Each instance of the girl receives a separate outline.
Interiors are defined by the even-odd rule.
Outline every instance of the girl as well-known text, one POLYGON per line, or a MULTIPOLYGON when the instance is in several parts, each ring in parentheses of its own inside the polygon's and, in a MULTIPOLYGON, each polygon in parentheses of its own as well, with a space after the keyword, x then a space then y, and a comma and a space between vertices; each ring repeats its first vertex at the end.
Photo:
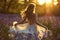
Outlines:
MULTIPOLYGON (((15 24, 16 27, 18 24, 21 24, 24 23, 26 19, 28 20, 28 25, 27 28, 23 31, 23 33, 26 33, 27 32, 27 34, 32 34, 34 36, 35 39, 34 40, 38 40, 38 37, 37 37, 38 35, 37 34, 40 32, 37 32, 37 26, 36 23, 39 24, 36 22, 36 14, 34 13, 35 12, 35 5, 34 4, 29 4, 26 11, 24 12, 25 15, 24 15, 23 21, 19 23, 15 24)), ((32 37, 31 35, 27 37, 30 37, 28 40, 32 40, 30 39, 32 37)), ((44 28, 42 29, 43 30, 43 29, 45 30, 44 28)), ((40 27, 40 26, 39 26, 40 27)), ((22 31, 21 31, 22 32, 22 31)), ((44 31, 45 32, 45 31, 44 31)))
MULTIPOLYGON (((35 12, 35 5, 33 4, 29 4, 26 11, 24 12, 25 14, 22 22, 15 24, 15 26, 19 24, 20 24, 24 23, 27 18, 29 24, 27 28, 28 32, 26 32, 33 35, 36 34, 36 24, 35 26, 36 20, 36 16, 34 12, 35 12)), ((35 36, 36 38, 36 35, 35 36)))
POLYGON ((27 18, 29 24, 28 29, 32 31, 35 30, 36 33, 36 24, 35 26, 36 22, 36 16, 34 12, 35 12, 35 5, 33 4, 29 4, 26 11, 25 10, 24 14, 25 12, 23 20, 19 23, 15 24, 15 26, 19 24, 20 24, 24 23, 27 18))

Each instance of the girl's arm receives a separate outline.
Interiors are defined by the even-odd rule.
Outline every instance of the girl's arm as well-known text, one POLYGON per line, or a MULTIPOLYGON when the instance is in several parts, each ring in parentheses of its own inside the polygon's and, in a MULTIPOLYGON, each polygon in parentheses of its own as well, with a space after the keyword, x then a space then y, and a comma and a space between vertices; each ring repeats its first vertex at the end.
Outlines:
POLYGON ((36 22, 36 24, 45 28, 48 29, 46 26, 38 22, 36 22))
POLYGON ((22 21, 15 24, 15 26, 21 24, 23 24, 25 22, 26 18, 26 16, 25 16, 22 21))

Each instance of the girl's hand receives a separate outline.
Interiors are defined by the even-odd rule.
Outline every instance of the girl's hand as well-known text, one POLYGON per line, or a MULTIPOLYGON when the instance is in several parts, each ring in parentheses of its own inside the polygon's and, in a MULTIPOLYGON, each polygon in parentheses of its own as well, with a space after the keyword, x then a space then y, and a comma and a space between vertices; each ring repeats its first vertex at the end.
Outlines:
POLYGON ((18 23, 14 25, 15 26, 19 25, 18 24, 18 23))

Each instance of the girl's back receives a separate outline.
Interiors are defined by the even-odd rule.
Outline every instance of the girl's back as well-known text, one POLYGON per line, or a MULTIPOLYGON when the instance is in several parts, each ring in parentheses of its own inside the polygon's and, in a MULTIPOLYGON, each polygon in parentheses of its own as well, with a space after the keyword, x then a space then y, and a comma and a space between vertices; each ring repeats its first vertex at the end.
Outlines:
POLYGON ((27 14, 29 13, 26 13, 26 16, 30 24, 34 24, 36 21, 36 15, 33 13, 29 14, 31 13, 27 14))

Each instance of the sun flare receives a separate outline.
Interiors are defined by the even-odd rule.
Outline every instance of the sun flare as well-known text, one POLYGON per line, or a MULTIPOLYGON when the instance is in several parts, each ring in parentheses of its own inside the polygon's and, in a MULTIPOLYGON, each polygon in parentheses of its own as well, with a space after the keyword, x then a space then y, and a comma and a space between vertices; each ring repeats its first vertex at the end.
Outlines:
POLYGON ((54 0, 54 5, 57 5, 58 3, 58 1, 56 0, 54 0))
POLYGON ((52 2, 52 0, 46 0, 46 4, 51 4, 52 2))
POLYGON ((43 5, 45 2, 45 0, 38 0, 37 2, 41 5, 43 5))

